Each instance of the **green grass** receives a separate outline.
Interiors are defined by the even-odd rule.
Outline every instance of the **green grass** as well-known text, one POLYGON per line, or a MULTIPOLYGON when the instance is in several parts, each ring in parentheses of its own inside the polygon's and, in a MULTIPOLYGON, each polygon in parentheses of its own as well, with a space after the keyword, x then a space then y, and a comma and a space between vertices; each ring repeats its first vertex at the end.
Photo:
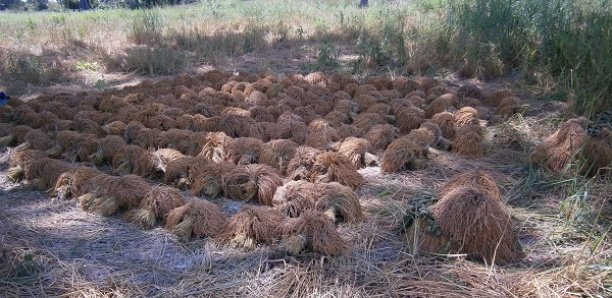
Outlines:
MULTIPOLYGON (((39 56, 44 47, 57 49, 68 57, 77 56, 82 60, 108 65, 108 61, 124 56, 134 47, 140 45, 174 49, 179 53, 185 53, 185 64, 213 63, 220 58, 231 58, 250 53, 261 53, 280 47, 299 49, 308 43, 319 54, 316 63, 302 69, 333 70, 336 64, 336 49, 347 47, 358 57, 351 64, 353 72, 360 74, 379 71, 408 74, 444 75, 450 73, 483 79, 496 79, 510 74, 523 76, 526 83, 538 84, 551 90, 551 96, 569 101, 577 113, 591 117, 599 112, 611 109, 612 70, 612 9, 609 0, 589 0, 585 1, 561 0, 544 1, 532 0, 417 0, 398 5, 376 0, 366 9, 357 9, 357 1, 324 0, 318 1, 275 1, 205 0, 192 5, 158 8, 143 11, 116 9, 82 12, 48 12, 4 13, 0 23, 0 38, 15 51, 39 56), (84 51, 88 59, 82 57, 84 51)), ((153 74, 180 71, 172 70, 148 73, 153 74)))

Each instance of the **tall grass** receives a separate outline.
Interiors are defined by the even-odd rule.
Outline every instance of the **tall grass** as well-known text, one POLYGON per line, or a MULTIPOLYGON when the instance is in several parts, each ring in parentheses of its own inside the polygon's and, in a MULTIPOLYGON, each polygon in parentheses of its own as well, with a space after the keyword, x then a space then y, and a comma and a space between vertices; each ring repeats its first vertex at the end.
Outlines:
MULTIPOLYGON (((550 0, 452 0, 375 1, 366 9, 359 9, 356 1, 344 0, 294 1, 275 1, 205 0, 198 4, 141 11, 117 9, 76 13, 68 12, 36 13, 6 13, 0 20, 0 35, 4 45, 39 55, 43 46, 64 53, 66 57, 77 57, 107 66, 106 60, 139 52, 130 49, 139 46, 158 47, 174 56, 182 55, 186 63, 213 63, 219 58, 230 58, 250 53, 262 53, 271 49, 284 48, 299 51, 303 46, 320 49, 320 65, 334 65, 331 49, 347 49, 358 57, 351 63, 355 72, 392 69, 395 73, 443 75, 452 72, 462 76, 495 79, 510 74, 520 74, 530 83, 545 84, 544 78, 550 78, 557 94, 571 102, 576 112, 589 116, 612 107, 612 79, 610 71, 612 67, 612 6, 609 0, 550 0)), ((180 70, 173 69, 163 73, 173 73, 180 70)))

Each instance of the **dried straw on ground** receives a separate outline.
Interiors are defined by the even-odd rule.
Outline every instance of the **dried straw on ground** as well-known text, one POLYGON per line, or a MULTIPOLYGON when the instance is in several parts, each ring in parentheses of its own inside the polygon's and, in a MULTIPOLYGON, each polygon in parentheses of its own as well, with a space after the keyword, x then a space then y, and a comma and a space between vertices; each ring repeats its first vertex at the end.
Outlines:
POLYGON ((281 246, 291 254, 298 254, 304 252, 312 252, 325 255, 334 256, 342 254, 346 250, 347 246, 336 230, 336 228, 331 220, 321 212, 315 211, 308 211, 295 218, 288 219, 283 225, 281 229, 282 237, 281 246))
POLYGON ((316 156, 315 161, 309 174, 309 180, 312 182, 338 182, 354 189, 364 183, 363 177, 357 171, 348 158, 342 154, 337 152, 325 152, 316 156))
POLYGON ((464 156, 473 158, 482 156, 484 153, 483 134, 483 130, 480 126, 476 125, 468 125, 470 126, 465 126, 458 129, 456 134, 452 141, 451 148, 452 146, 452 151, 464 156))
POLYGON ((277 187, 283 184, 282 177, 277 173, 275 169, 269 166, 261 164, 254 164, 250 165, 238 166, 233 169, 224 175, 223 180, 223 185, 224 193, 228 198, 245 201, 256 200, 261 204, 271 206, 273 197, 277 187))
POLYGON ((293 157, 298 147, 296 143, 290 140, 279 139, 270 141, 264 144, 261 150, 259 159, 261 163, 268 165, 277 169, 280 174, 283 175, 286 173, 287 167, 290 161, 293 157))
POLYGON ((141 202, 139 208, 128 211, 124 216, 125 220, 133 223, 145 229, 151 229, 160 221, 165 222, 166 218, 170 212, 174 209, 184 205, 185 201, 180 193, 177 189, 172 187, 157 186, 150 189, 141 202))
POLYGON ((215 237, 221 235, 227 224, 227 217, 221 211, 218 206, 204 199, 196 199, 189 202, 182 206, 176 208, 169 212, 166 220, 165 227, 177 236, 181 240, 185 241, 193 237, 215 237))
POLYGON ((287 178, 293 180, 297 180, 308 179, 310 172, 315 162, 316 156, 323 152, 322 151, 308 146, 301 146, 297 148, 293 157, 289 162, 287 166, 287 178))
POLYGON ((588 136, 586 132, 589 122, 586 118, 581 117, 570 119, 562 124, 554 134, 546 138, 541 145, 536 148, 530 157, 533 162, 550 170, 557 172, 562 172, 568 170, 585 140, 588 136))
POLYGON ((285 216, 280 212, 267 206, 256 206, 245 205, 238 213, 231 217, 221 236, 222 241, 234 247, 253 248, 260 244, 273 244, 280 238, 281 232, 281 228, 285 220, 285 216))
POLYGON ((351 162, 356 169, 359 169, 366 166, 365 156, 367 152, 371 151, 371 146, 368 140, 362 138, 348 137, 341 143, 338 149, 338 152, 346 156, 351 162))
POLYGON ((405 170, 414 170, 419 169, 423 166, 424 152, 426 148, 421 144, 417 143, 409 137, 405 136, 394 141, 388 146, 383 155, 381 165, 381 171, 388 173, 396 173, 405 170))
POLYGON ((187 167, 188 179, 187 178, 189 189, 191 194, 197 196, 205 196, 212 199, 222 194, 223 190, 223 175, 231 171, 236 166, 229 162, 219 162, 217 163, 195 157, 187 167))

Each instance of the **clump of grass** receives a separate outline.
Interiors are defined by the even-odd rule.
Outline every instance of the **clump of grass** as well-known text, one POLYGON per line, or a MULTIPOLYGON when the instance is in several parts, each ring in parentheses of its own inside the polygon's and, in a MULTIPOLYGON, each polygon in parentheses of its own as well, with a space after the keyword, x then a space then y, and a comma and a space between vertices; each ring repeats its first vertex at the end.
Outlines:
POLYGON ((151 75, 165 75, 176 74, 183 70, 187 64, 188 60, 184 52, 172 48, 168 46, 154 47, 144 46, 146 47, 138 47, 127 50, 127 54, 125 57, 125 69, 128 71, 134 71, 142 74, 151 75))
POLYGON ((50 85, 59 81, 64 77, 62 65, 58 59, 49 55, 36 55, 25 52, 4 49, 0 49, 0 88, 11 94, 24 94, 30 85, 39 86, 45 86, 50 85))
POLYGON ((129 40, 137 44, 155 45, 163 40, 162 31, 163 22, 160 14, 157 10, 151 9, 141 10, 136 16, 133 21, 131 30, 129 34, 129 40))

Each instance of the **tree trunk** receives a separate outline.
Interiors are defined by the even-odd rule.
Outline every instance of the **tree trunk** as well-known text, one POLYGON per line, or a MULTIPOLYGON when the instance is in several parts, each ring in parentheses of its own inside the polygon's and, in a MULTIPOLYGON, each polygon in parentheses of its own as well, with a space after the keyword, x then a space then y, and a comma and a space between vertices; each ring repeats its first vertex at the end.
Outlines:
POLYGON ((79 9, 82 10, 87 10, 91 9, 90 5, 89 0, 79 0, 79 9))

